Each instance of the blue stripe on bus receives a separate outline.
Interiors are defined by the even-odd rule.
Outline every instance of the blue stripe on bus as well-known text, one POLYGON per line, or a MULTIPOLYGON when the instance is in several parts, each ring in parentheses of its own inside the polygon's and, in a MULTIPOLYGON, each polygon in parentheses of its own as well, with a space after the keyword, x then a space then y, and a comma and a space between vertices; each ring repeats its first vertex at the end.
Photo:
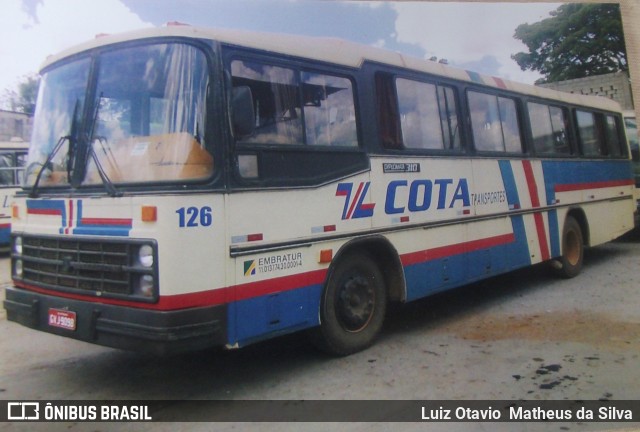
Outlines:
MULTIPOLYGON (((509 269, 517 269, 531 264, 531 258, 529 252, 523 215, 515 215, 510 217, 511 219, 512 227, 516 240, 515 244, 512 245, 509 251, 509 269)), ((500 160, 499 165, 504 186, 507 197, 507 201, 510 209, 521 209, 519 195, 511 162, 508 160, 500 160)))
POLYGON ((308 286, 273 294, 242 300, 229 304, 228 319, 229 343, 243 346, 261 340, 320 325, 319 314, 321 297, 323 289, 322 283, 308 286))
POLYGON ((559 257, 561 253, 560 244, 559 222, 558 219, 557 210, 552 210, 548 212, 548 220, 550 240, 550 252, 552 258, 559 257))
POLYGON ((480 84, 485 84, 484 81, 479 73, 473 71, 467 70, 466 71, 466 72, 473 83, 474 82, 480 84))
MULTIPOLYGON (((542 166, 545 182, 545 187, 548 206, 556 203, 556 186, 574 184, 626 180, 632 177, 632 166, 630 162, 625 160, 615 161, 543 161, 542 166)), ((551 257, 559 257, 561 253, 561 228, 556 209, 548 212, 548 220, 549 224, 551 257)))
POLYGON ((0 246, 10 245, 10 242, 11 226, 8 224, 4 225, 6 226, 0 226, 0 246))
POLYGON ((514 242, 441 258, 406 266, 404 270, 407 287, 407 301, 411 301, 443 291, 469 284, 507 271, 529 266, 531 262, 524 234, 524 224, 521 215, 512 218, 516 233, 514 242))
POLYGON ((545 182, 545 186, 548 204, 554 203, 556 197, 555 187, 559 185, 575 184, 608 181, 628 180, 633 178, 633 168, 631 162, 627 160, 605 161, 565 161, 542 161, 542 166, 545 182))
POLYGON ((520 204, 518 192, 516 183, 512 168, 511 161, 507 160, 498 161, 500 169, 503 182, 507 196, 507 201, 509 205, 509 208, 519 208, 520 204))
POLYGON ((513 270, 531 265, 531 256, 529 252, 529 247, 525 228, 524 215, 515 215, 510 217, 516 241, 511 247, 508 253, 510 266, 509 270, 513 270))

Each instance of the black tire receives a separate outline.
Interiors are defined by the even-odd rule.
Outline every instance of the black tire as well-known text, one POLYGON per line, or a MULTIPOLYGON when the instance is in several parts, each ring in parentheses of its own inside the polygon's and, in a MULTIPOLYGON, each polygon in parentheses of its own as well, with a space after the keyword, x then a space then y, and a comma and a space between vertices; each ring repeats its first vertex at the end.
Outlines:
POLYGON ((382 328, 387 305, 386 290, 382 275, 376 263, 368 254, 351 252, 340 258, 330 273, 322 296, 320 308, 320 326, 314 329, 313 339, 317 346, 324 351, 333 355, 344 356, 360 351, 372 345, 382 328))
POLYGON ((583 266, 584 244, 584 238, 580 224, 571 216, 567 216, 563 229, 562 240, 562 253, 561 257, 554 261, 552 264, 555 271, 558 275, 564 278, 572 278, 578 275, 581 271, 583 266))

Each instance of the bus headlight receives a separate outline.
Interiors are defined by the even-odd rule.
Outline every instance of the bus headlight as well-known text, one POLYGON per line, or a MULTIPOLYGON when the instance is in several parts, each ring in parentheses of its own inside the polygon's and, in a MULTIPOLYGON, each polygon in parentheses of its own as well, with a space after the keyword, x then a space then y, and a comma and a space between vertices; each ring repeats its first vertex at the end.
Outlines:
POLYGON ((23 251, 23 242, 22 237, 18 236, 14 237, 13 252, 16 254, 22 255, 23 251))
POLYGON ((17 259, 14 264, 14 276, 17 277, 21 278, 23 275, 23 262, 21 259, 17 259))
POLYGON ((152 246, 148 245, 144 245, 139 248, 138 254, 138 262, 142 267, 149 268, 153 267, 154 261, 154 252, 152 246))

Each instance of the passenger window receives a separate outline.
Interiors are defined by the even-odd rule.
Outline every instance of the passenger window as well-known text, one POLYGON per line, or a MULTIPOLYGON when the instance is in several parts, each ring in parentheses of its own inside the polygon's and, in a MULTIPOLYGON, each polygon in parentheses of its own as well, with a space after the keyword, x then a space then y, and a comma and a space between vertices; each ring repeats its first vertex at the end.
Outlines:
POLYGON ((453 88, 445 86, 438 86, 438 98, 443 135, 445 147, 447 149, 461 149, 461 143, 458 120, 457 107, 454 90, 453 88))
POLYGON ((475 146, 478 151, 518 153, 522 152, 522 144, 515 101, 508 98, 471 91, 468 94, 468 100, 475 146))
POLYGON ((607 147, 609 155, 619 157, 627 152, 623 152, 622 140, 620 140, 619 131, 615 117, 608 114, 605 118, 605 126, 607 147))
POLYGON ((397 79, 396 84, 403 142, 405 148, 416 149, 450 150, 460 148, 460 139, 458 133, 458 126, 457 113, 453 88, 403 79, 397 79))
POLYGON ((387 149, 400 150, 403 148, 401 130, 398 107, 398 102, 395 90, 393 76, 386 73, 377 73, 375 77, 376 101, 377 118, 379 127, 380 139, 383 147, 387 149))
POLYGON ((294 69, 262 64, 254 62, 236 60, 231 63, 233 86, 249 86, 253 98, 255 121, 255 132, 252 136, 242 139, 243 143, 262 144, 332 146, 356 147, 358 143, 354 99, 351 81, 345 78, 309 72, 300 72, 294 69))
POLYGON ((534 147, 536 154, 554 154, 567 155, 571 153, 565 126, 566 124, 565 113, 561 108, 535 103, 527 103, 528 113, 531 126, 534 147))
POLYGON ((256 128, 253 136, 243 139, 243 142, 260 144, 303 145, 303 131, 302 127, 300 99, 295 70, 246 61, 235 60, 231 64, 233 86, 247 86, 251 88, 254 101, 255 123, 256 128))
POLYGON ((396 82, 399 105, 403 143, 406 148, 419 149, 437 149, 442 150, 444 147, 439 115, 436 91, 436 85, 421 83, 399 78, 396 82))
POLYGON ((0 154, 0 186, 11 186, 20 185, 23 183, 24 175, 24 170, 27 154, 26 152, 4 152, 0 154))
POLYGON ((304 104, 304 117, 306 137, 306 144, 311 145, 334 146, 344 146, 353 147, 358 146, 355 109, 351 81, 345 78, 313 73, 304 72, 302 76, 304 104))
POLYGON ((578 130, 582 152, 583 155, 588 156, 600 156, 604 154, 603 150, 604 148, 601 134, 598 128, 595 114, 590 112, 582 111, 576 111, 576 117, 578 125, 578 130))
POLYGON ((0 153, 0 186, 15 185, 14 172, 14 165, 15 167, 14 159, 14 155, 11 153, 0 153))

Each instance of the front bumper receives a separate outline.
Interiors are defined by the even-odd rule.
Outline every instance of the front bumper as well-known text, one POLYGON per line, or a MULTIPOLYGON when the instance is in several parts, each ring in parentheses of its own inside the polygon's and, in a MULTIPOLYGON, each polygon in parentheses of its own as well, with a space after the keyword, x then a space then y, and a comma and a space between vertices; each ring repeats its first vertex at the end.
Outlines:
POLYGON ((7 287, 4 307, 7 312, 7 319, 37 330, 105 346, 162 355, 207 348, 226 344, 227 340, 227 305, 193 308, 176 311, 160 311, 110 305, 51 296, 13 287, 7 287), (48 319, 48 309, 61 309, 76 312, 76 330, 68 330, 50 326, 48 319))

